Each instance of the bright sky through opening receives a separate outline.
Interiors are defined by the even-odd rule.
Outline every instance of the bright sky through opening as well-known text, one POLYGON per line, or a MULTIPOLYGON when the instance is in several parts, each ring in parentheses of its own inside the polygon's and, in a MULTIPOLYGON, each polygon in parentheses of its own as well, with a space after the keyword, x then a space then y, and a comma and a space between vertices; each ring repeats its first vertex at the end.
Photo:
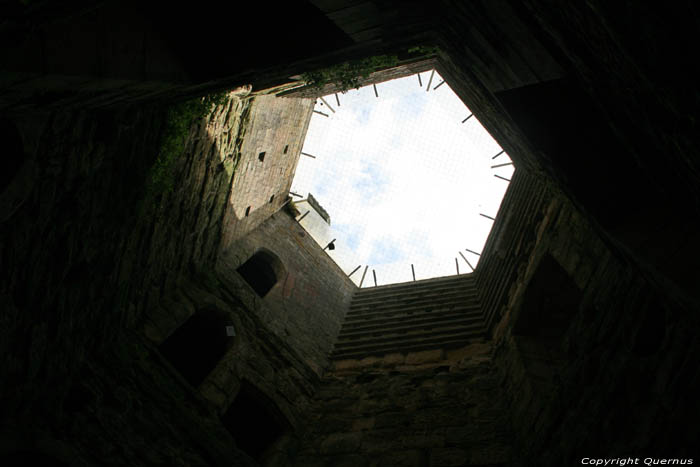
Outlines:
POLYGON ((480 214, 495 218, 509 182, 495 176, 512 179, 513 165, 493 166, 511 162, 506 154, 497 155, 502 149, 474 117, 462 122, 472 113, 435 71, 429 90, 431 71, 411 76, 375 85, 366 87, 317 100, 291 190, 305 198, 310 192, 330 216, 331 226, 327 225, 306 202, 296 204, 301 213, 311 212, 300 222, 323 248, 334 238, 336 248, 327 252, 347 274, 361 266, 350 278, 359 285, 366 264, 369 268, 362 287, 374 286, 374 273, 380 285, 414 280, 411 264, 417 280, 456 274, 458 262, 460 274, 472 272, 466 261, 476 268, 481 251, 494 221, 480 214))

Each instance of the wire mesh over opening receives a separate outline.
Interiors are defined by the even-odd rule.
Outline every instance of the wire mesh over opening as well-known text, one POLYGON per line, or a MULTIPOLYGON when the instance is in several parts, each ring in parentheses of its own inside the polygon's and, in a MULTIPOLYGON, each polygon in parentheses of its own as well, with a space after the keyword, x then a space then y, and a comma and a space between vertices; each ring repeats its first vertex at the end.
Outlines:
POLYGON ((305 195, 303 200, 297 200, 300 222, 323 248, 335 239, 334 248, 325 250, 353 280, 365 287, 379 285, 468 273, 477 267, 482 250, 514 170, 510 159, 438 73, 434 70, 317 99, 291 191, 305 195), (326 216, 333 219, 332 225, 322 219, 326 216), (310 193, 316 205, 307 203, 310 193))

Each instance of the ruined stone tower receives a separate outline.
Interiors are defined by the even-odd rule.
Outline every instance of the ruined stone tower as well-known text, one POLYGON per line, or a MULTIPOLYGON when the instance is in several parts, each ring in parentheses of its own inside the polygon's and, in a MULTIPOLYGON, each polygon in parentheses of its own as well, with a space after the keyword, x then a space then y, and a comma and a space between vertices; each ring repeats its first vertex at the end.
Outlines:
POLYGON ((698 27, 694 6, 521 1, 417 2, 322 0, 243 5, 201 1, 197 5, 74 0, 68 2, 18 1, 1 5, 0 124, 4 145, 0 178, 0 465, 559 466, 632 458, 662 464, 698 463, 698 283, 700 183, 695 104, 698 78, 691 46, 698 27), (432 69, 438 70, 518 166, 474 274, 359 289, 297 222, 287 197, 315 99, 339 88, 334 80, 306 86, 307 72, 360 67, 369 57, 396 56, 392 64, 378 62, 360 78, 367 85, 432 69))

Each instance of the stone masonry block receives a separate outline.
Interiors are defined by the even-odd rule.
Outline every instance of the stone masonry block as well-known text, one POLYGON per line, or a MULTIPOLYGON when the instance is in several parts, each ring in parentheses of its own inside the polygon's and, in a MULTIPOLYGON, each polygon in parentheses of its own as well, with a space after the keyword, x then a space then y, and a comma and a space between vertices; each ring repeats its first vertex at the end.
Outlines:
POLYGON ((417 352, 413 352, 409 353, 406 357, 405 364, 417 364, 432 363, 440 361, 444 358, 445 351, 442 349, 436 349, 432 350, 429 350, 417 352))

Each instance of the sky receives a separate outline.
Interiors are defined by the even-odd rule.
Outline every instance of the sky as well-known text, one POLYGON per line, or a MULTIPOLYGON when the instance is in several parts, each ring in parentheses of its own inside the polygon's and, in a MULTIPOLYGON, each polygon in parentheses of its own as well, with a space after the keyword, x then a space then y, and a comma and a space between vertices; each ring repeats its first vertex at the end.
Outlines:
POLYGON ((311 212, 300 222, 323 247, 334 238, 336 248, 328 253, 347 274, 361 266, 351 277, 359 285, 365 266, 369 266, 362 287, 374 286, 374 274, 379 285, 413 280, 412 263, 417 280, 457 274, 456 257, 460 274, 472 272, 460 253, 476 268, 479 256, 467 251, 481 252, 493 222, 480 214, 495 217, 508 184, 494 174, 511 180, 514 169, 512 165, 494 168, 493 165, 510 163, 509 156, 504 153, 493 159, 502 149, 474 117, 462 122, 471 112, 435 71, 429 90, 431 71, 411 76, 376 85, 377 97, 372 85, 342 94, 326 96, 317 100, 292 185, 291 191, 302 196, 294 199, 301 213, 311 212), (303 201, 310 192, 331 217, 330 227, 303 201))

